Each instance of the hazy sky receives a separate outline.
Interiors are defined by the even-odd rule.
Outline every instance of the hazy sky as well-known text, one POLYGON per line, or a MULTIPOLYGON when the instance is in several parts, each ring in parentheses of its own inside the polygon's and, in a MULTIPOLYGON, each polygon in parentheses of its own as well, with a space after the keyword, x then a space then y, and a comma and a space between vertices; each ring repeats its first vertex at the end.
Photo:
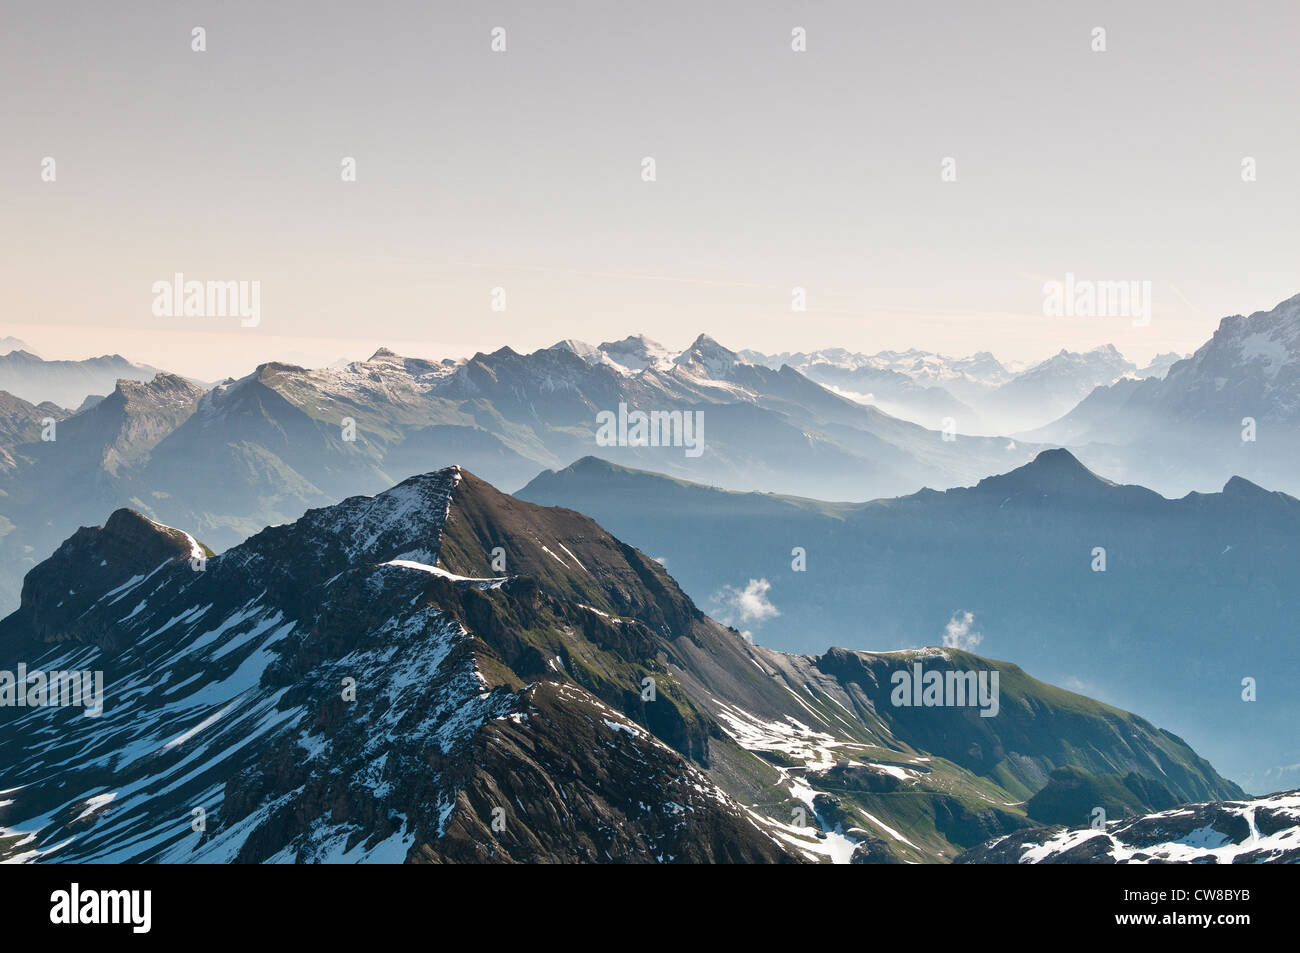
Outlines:
POLYGON ((1132 359, 1199 346, 1223 315, 1265 309, 1300 291, 1300 93, 1296 62, 1300 4, 1151 2, 678 2, 50 3, 0 7, 0 288, 0 333, 22 337, 49 358, 112 352, 211 380, 284 354, 319 360, 365 357, 381 344, 426 357, 462 356, 507 344, 523 351, 573 336, 595 343, 639 332, 678 347, 704 330, 728 345, 775 351, 837 345, 865 351, 912 347, 1023 360, 1113 342, 1132 359), (1044 318, 1042 283, 1070 272, 1083 279, 1151 281, 1155 318, 1142 329, 1126 318, 1044 318), (191 279, 260 281, 261 325, 220 317, 156 318, 151 285, 180 271, 191 279), (790 311, 794 285, 807 288, 808 311, 790 311), (341 181, 342 157, 356 157, 357 182, 341 181), (491 29, 505 28, 507 52, 491 52, 491 29), (807 52, 791 51, 792 28, 807 30, 807 52), (193 27, 206 28, 207 52, 191 51, 193 27), (943 157, 956 159, 957 181, 940 181, 943 157), (492 288, 506 289, 506 312, 490 311, 492 288), (1255 158, 1258 181, 1242 182, 1242 159, 1255 158), (644 156, 655 158, 657 182, 641 181, 644 156), (1096 26, 1106 28, 1106 53, 1091 51, 1096 26), (56 181, 41 181, 43 158, 55 158, 56 181))

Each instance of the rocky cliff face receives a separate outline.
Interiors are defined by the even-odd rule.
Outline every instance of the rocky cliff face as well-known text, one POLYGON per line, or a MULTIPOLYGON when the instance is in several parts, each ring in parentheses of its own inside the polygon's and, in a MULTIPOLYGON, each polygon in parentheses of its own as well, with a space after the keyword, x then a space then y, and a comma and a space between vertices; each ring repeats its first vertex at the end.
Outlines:
POLYGON ((1300 425, 1300 298, 1297 294, 1265 312, 1225 317, 1211 338, 1188 358, 1175 362, 1164 376, 1100 387, 1060 420, 1023 435, 1026 439, 1069 442, 1089 464, 1172 496, 1220 485, 1235 474, 1294 495, 1299 493, 1300 425))
POLYGON ((704 715, 674 685, 656 656, 659 641, 702 618, 656 564, 614 540, 584 517, 518 504, 457 469, 410 480, 375 498, 354 498, 275 528, 211 561, 190 537, 123 509, 100 528, 83 528, 27 578, 22 608, 0 626, 5 659, 48 670, 101 668, 108 686, 104 712, 95 718, 67 709, 29 709, 6 719, 0 739, 14 796, 0 811, 10 858, 77 860, 377 860, 468 861, 635 860, 774 861, 793 857, 705 775, 709 732, 704 715), (462 574, 493 559, 488 541, 504 546, 514 572, 462 574), (641 700, 647 672, 663 680, 651 703, 641 700))
MULTIPOLYGON (((1300 681, 1300 656, 1294 651, 1294 620, 1300 613, 1300 501, 1234 477, 1220 491, 1171 500, 1140 486, 1116 484, 1060 449, 1045 451, 1024 467, 982 479, 976 486, 860 504, 822 502, 770 494, 737 494, 587 458, 557 473, 543 473, 517 495, 536 503, 577 508, 626 541, 664 560, 684 589, 710 613, 733 612, 759 643, 795 653, 824 653, 829 643, 864 649, 928 644, 943 639, 947 623, 969 610, 979 651, 1012 661, 1044 681, 1081 686, 1176 733, 1246 790, 1264 793, 1300 786, 1300 751, 1294 726, 1300 719, 1300 698, 1284 687, 1300 681), (765 580, 778 615, 743 615, 727 597, 750 580, 765 580), (1275 688, 1249 703, 1241 701, 1241 679, 1263 673, 1275 688), (807 554, 800 572, 790 559, 796 546, 807 554)), ((1181 800, 1233 796, 1226 792, 1183 790, 1181 800)))
POLYGON ((504 495, 463 469, 451 468, 413 478, 375 497, 353 497, 264 532, 214 558, 191 536, 122 509, 101 528, 82 528, 27 577, 21 608, 0 624, 0 669, 103 672, 104 709, 4 707, 0 738, 7 802, 0 806, 0 855, 13 860, 158 861, 666 862, 936 861, 1031 824, 1019 805, 1062 760, 1089 771, 1104 763, 1168 776, 1181 792, 1238 793, 1181 743, 1137 718, 1033 681, 1014 667, 943 649, 924 654, 831 652, 816 659, 762 650, 701 613, 657 563, 573 511, 539 507, 504 495), (986 719, 969 708, 900 711, 888 699, 893 673, 916 666, 1000 674, 1003 716, 986 719))

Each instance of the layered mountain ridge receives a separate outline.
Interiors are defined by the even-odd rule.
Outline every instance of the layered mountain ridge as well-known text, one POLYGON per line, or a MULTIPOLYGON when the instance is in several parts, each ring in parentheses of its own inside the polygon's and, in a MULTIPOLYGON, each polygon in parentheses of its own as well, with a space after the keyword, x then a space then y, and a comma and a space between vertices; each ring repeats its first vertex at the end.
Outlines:
POLYGON ((1142 486, 1117 484, 1092 472, 1067 450, 1044 451, 1029 464, 964 487, 850 505, 770 494, 744 494, 678 481, 588 457, 561 471, 542 474, 517 494, 533 502, 577 508, 640 548, 663 559, 687 592, 709 611, 785 652, 821 652, 826 639, 854 648, 913 648, 941 641, 1015 660, 1044 676, 1127 708, 1141 710, 1175 729, 1248 790, 1264 792, 1295 788, 1300 755, 1293 727, 1300 717, 1300 702, 1290 689, 1300 674, 1288 634, 1300 607, 1300 501, 1242 478, 1229 479, 1218 493, 1194 493, 1172 501, 1142 486), (727 560, 696 544, 699 539, 725 540, 727 560), (1268 689, 1246 701, 1246 680, 1268 689))
POLYGON ((1211 338, 1190 357, 1173 364, 1163 378, 1119 382, 1095 390, 1066 415, 1051 424, 1025 433, 1025 439, 1069 443, 1088 464, 1170 494, 1220 484, 1231 473, 1295 494, 1300 493, 1300 357, 1300 294, 1266 311, 1224 317, 1211 338))
POLYGON ((622 366, 602 352, 568 342, 524 356, 506 347, 462 362, 422 360, 380 349, 368 361, 315 370, 274 362, 207 390, 173 375, 159 374, 146 384, 121 380, 111 395, 70 415, 60 413, 57 440, 47 442, 32 425, 34 410, 16 409, 8 458, 0 458, 0 514, 17 529, 0 537, 0 603, 14 604, 20 577, 78 525, 98 521, 103 511, 127 504, 164 523, 188 526, 219 552, 266 525, 295 519, 307 509, 356 493, 376 493, 408 475, 457 461, 497 484, 517 489, 546 467, 559 467, 596 450, 631 463, 729 486, 858 498, 930 483, 951 486, 1026 459, 1031 449, 995 438, 946 437, 837 395, 788 367, 776 370, 749 363, 704 335, 670 362, 654 344, 638 338, 601 346, 641 368, 622 366), (602 447, 598 415, 630 412, 702 415, 697 447, 685 447, 685 433, 669 433, 661 446, 645 446, 626 439, 602 447), (588 349, 606 357, 591 363, 588 349))
POLYGON ((6 339, 18 347, 5 352, 0 344, 0 390, 34 403, 49 402, 65 408, 79 408, 89 395, 103 395, 111 392, 120 379, 148 382, 161 372, 158 368, 132 362, 117 354, 101 356, 78 361, 60 360, 46 360, 33 353, 20 341, 6 339))
POLYGON ((978 434, 1015 433, 1065 413, 1097 387, 1123 380, 1164 375, 1179 355, 1160 354, 1143 370, 1124 358, 1113 345, 1104 345, 1084 353, 1061 349, 1057 354, 1023 368, 1011 370, 986 351, 961 359, 914 349, 905 352, 887 351, 868 356, 838 347, 814 352, 767 355, 753 351, 742 352, 750 361, 775 367, 787 364, 816 381, 858 401, 874 404, 895 416, 932 426, 946 417, 953 420, 960 432, 978 434))
POLYGON ((0 623, 0 668, 103 671, 103 713, 50 707, 7 708, 0 732, 7 801, 0 806, 0 853, 9 860, 256 861, 937 861, 1031 825, 1022 804, 1062 764, 1094 775, 1118 769, 1159 780, 1182 801, 1242 794, 1176 737, 1135 716, 1031 679, 1017 667, 949 648, 902 653, 831 651, 812 658, 762 649, 701 613, 658 563, 573 511, 539 507, 500 493, 461 467, 412 477, 375 497, 353 497, 266 530, 216 557, 191 535, 125 510, 72 536, 25 580, 21 608, 0 623), (972 707, 901 707, 891 698, 896 674, 919 669, 1000 676, 997 712, 988 718, 972 707))

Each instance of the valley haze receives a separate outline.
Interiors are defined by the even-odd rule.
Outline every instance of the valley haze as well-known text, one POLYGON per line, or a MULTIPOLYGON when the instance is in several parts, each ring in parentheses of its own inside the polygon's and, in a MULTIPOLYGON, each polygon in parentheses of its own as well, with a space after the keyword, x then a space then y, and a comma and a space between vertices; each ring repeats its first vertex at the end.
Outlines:
MULTIPOLYGON (((246 804, 212 783, 268 769, 237 737, 275 737, 324 713, 326 678, 370 658, 408 658, 388 683, 391 731, 298 743, 350 763, 346 798, 387 802, 390 781, 363 766, 429 704, 444 713, 428 724, 446 753, 482 770, 481 735, 500 719, 520 729, 547 711, 561 734, 571 705, 608 706, 610 730, 661 742, 719 788, 698 811, 723 810, 735 832, 695 850, 622 816, 632 853, 654 848, 681 859, 953 860, 983 843, 1074 816, 1060 806, 1091 797, 1122 817, 1297 788, 1296 763, 1296 658, 1283 634, 1296 614, 1300 501, 1229 471, 1241 465, 1286 473, 1292 443, 1243 458, 1197 404, 1201 374, 1225 375, 1261 406, 1260 422, 1290 422, 1300 296, 1248 318, 1230 317, 1201 349, 1139 373, 1112 348, 1010 370, 990 354, 958 360, 923 354, 766 354, 732 350, 704 334, 678 353, 639 335, 594 346, 570 339, 525 355, 506 348, 462 360, 404 357, 382 348, 365 361, 315 369, 275 362, 210 387, 161 371, 65 407, 10 396, 2 513, 17 529, 0 540, 17 610, 0 624, 0 642, 45 666, 101 667, 109 676, 101 717, 65 725, 70 746, 92 731, 123 771, 147 750, 212 746, 202 799, 221 831, 194 841, 157 827, 165 768, 148 757, 104 809, 103 831, 72 847, 38 765, 13 762, 22 795, 3 820, 25 844, 10 859, 394 859, 491 853, 522 859, 592 859, 586 848, 534 830, 518 843, 476 820, 488 804, 446 777, 400 808, 397 828, 286 827, 280 800, 246 804), (1145 443, 1059 447, 1014 436, 974 436, 930 426, 936 397, 996 415, 1015 405, 1050 432, 1051 393, 1106 408, 1159 388, 1168 394, 1146 426, 1195 421, 1196 456, 1163 458, 1164 473, 1207 472, 1223 489, 1171 497, 1101 477, 1082 462, 1089 454, 1149 467, 1145 443), (352 591, 410 611, 371 610, 329 663, 291 660, 341 624, 352 591), (898 417, 817 381, 841 372, 891 383, 898 417), (1081 757, 1089 717, 1130 726, 1122 750, 1081 757), (491 687, 471 722, 448 723, 466 679, 491 687), (774 796, 811 822, 808 828, 731 801, 774 796), (518 493, 508 498, 459 465, 403 480, 390 474, 448 465, 462 459, 518 493), (1013 665, 970 654, 974 648, 1018 660, 1082 695, 1032 681, 1013 665), (463 816, 464 836, 414 820, 437 804, 440 818, 463 816), (1085 695, 1138 710, 1177 730, 1174 735, 1085 695), (396 639, 388 650, 347 646, 362 635, 396 639), (1030 717, 1011 737, 975 729, 1030 717), (904 816, 886 795, 902 791, 922 814, 904 816), (119 847, 126 831, 152 845, 140 853, 119 847), (937 757, 956 773, 931 790, 937 757), (990 784, 1011 813, 988 815, 990 784), (954 717, 974 734, 953 749, 954 717), (411 637, 435 632, 425 661, 411 637), (933 800, 938 790, 967 790, 954 802, 933 800)), ((66 364, 35 357, 18 342, 26 389, 70 379, 66 364)), ((344 797, 307 759, 298 785, 344 797)), ((9 727, 10 751, 34 750, 23 720, 9 727)), ((75 816, 109 803, 92 785, 75 816)))
POLYGON ((834 864, 917 869, 866 875, 877 908, 942 895, 951 931, 990 914, 1049 935, 1153 924, 1240 931, 1289 896, 1271 868, 1300 865, 1300 279, 1296 267, 1300 7, 1290 0, 958 3, 493 3, 113 3, 6 4, 0 36, 0 208, 0 863, 16 865, 10 922, 193 939, 195 897, 233 897, 203 929, 339 941, 355 916, 319 909, 320 887, 261 869, 274 864, 402 866, 374 877, 331 871, 330 892, 389 918, 458 897, 408 866, 452 864, 834 864), (1197 899, 1169 894, 1170 870, 1107 875, 1077 867, 1197 865, 1197 899), (984 866, 954 892, 943 866, 984 866), (1075 866, 1049 881, 1025 866, 1075 866))

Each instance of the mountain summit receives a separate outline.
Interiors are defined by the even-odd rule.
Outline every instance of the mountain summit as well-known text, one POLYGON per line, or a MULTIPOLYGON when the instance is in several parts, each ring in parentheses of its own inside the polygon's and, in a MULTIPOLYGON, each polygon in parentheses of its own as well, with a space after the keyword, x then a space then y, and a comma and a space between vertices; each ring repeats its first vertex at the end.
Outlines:
POLYGON ((971 486, 857 503, 836 503, 774 494, 736 493, 588 459, 538 477, 519 493, 533 502, 578 508, 627 541, 666 560, 677 580, 701 606, 752 631, 756 640, 789 652, 820 653, 828 640, 856 648, 927 645, 940 640, 1015 661, 1050 681, 1079 686, 1176 730, 1230 777, 1256 793, 1300 786, 1300 750, 1293 726, 1300 717, 1295 695, 1280 690, 1243 705, 1240 679, 1262 671, 1274 686, 1300 681, 1300 661, 1289 635, 1300 612, 1300 500, 1236 477, 1220 491, 1169 499, 1143 486, 1114 482, 1093 472, 1068 450, 1048 450, 1022 466, 971 486), (780 614, 755 613, 749 581, 762 582, 763 600, 780 614), (727 559, 721 559, 699 540, 726 540, 727 559), (790 562, 796 546, 807 555, 801 571, 790 562), (1196 686, 1196 703, 1188 705, 1189 686, 1196 686))
POLYGON ((674 359, 675 365, 688 370, 700 372, 712 379, 725 380, 729 378, 734 367, 738 364, 748 364, 739 354, 723 346, 706 334, 701 333, 691 345, 674 359))
POLYGON ((1212 337, 1188 358, 1174 362, 1165 374, 1138 381, 1127 378, 1096 389, 1056 422, 1026 434, 1029 439, 1067 442, 1088 460, 1104 464, 1106 470, 1172 495, 1222 484, 1233 473, 1295 495, 1300 493, 1300 320, 1300 295, 1295 295, 1267 311, 1224 317, 1212 337))
POLYGON ((937 861, 1032 824, 1019 807, 1054 767, 1158 777, 1160 797, 1232 797, 1241 794, 1178 739, 1131 715, 1033 680, 1017 667, 949 648, 899 653, 833 651, 798 657, 762 649, 701 613, 659 563, 572 510, 541 507, 504 495, 461 467, 417 475, 374 497, 355 496, 264 531, 216 557, 191 537, 121 509, 101 528, 83 528, 27 577, 21 609, 0 623, 0 669, 102 671, 102 713, 34 706, 0 724, 0 750, 10 787, 0 808, 3 859, 101 861, 937 861), (984 718, 971 708, 900 708, 890 699, 893 675, 921 666, 1001 685, 984 718))
POLYGON ((117 354, 108 355, 77 361, 45 360, 26 350, 19 349, 0 355, 0 390, 33 402, 51 401, 63 407, 76 408, 90 395, 102 395, 112 391, 120 379, 148 382, 160 373, 159 369, 134 363, 117 354))
POLYGON ((1116 485, 1096 475, 1086 467, 1069 451, 1063 448, 1041 451, 1030 463, 1004 474, 988 477, 980 481, 976 489, 996 493, 1026 492, 1073 496, 1097 492, 1116 485))

